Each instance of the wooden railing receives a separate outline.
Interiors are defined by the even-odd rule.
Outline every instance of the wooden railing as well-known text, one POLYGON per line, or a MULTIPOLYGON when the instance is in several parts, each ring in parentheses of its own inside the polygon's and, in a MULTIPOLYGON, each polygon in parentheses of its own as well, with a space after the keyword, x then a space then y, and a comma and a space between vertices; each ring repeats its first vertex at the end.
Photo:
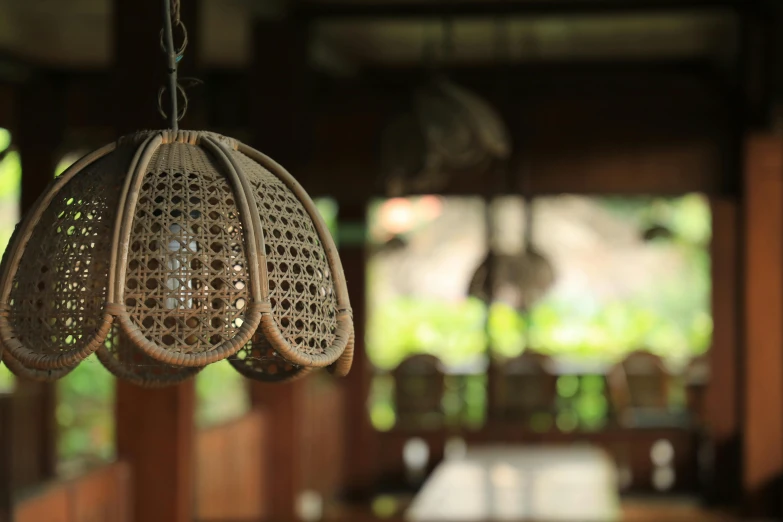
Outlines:
POLYGON ((131 511, 132 507, 130 485, 130 468, 126 463, 118 462, 94 470, 76 479, 50 483, 29 492, 16 503, 14 522, 127 522, 131 520, 131 511))
MULTIPOLYGON (((239 520, 270 520, 271 496, 274 492, 275 471, 270 465, 272 453, 281 450, 270 443, 269 431, 273 420, 265 409, 257 409, 234 421, 197 432, 194 458, 195 482, 194 500, 197 522, 239 520)), ((131 522, 133 513, 130 466, 124 463, 115 463, 89 472, 79 478, 51 482, 39 487, 24 489, 24 495, 16 499, 13 522, 131 522)), ((314 380, 301 383, 305 390, 298 407, 303 423, 297 435, 301 441, 295 446, 300 453, 291 456, 291 464, 301 470, 301 479, 292 492, 315 491, 327 502, 337 494, 341 483, 345 423, 341 388, 331 382, 314 380)), ((14 463, 0 455, 0 493, 3 488, 3 469, 10 473, 14 463)))
POLYGON ((243 417, 229 423, 200 431, 197 437, 196 460, 196 490, 195 494, 197 521, 260 520, 266 516, 267 500, 265 493, 269 489, 264 486, 269 480, 266 463, 266 450, 275 450, 266 446, 266 416, 262 410, 254 410, 243 417))
POLYGON ((307 454, 304 460, 303 475, 304 488, 317 492, 327 501, 337 493, 342 481, 342 474, 344 431, 350 424, 350 419, 345 419, 342 396, 343 389, 330 380, 318 380, 314 378, 307 382, 308 388, 303 409, 304 419, 301 436, 302 438, 301 447, 307 454))

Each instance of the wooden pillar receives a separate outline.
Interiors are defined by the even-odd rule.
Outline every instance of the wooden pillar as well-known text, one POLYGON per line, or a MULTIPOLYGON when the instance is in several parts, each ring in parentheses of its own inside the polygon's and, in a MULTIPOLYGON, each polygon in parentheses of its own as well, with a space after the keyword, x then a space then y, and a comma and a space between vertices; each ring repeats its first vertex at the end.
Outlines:
POLYGON ((755 516, 773 516, 780 512, 781 478, 783 471, 783 203, 783 137, 770 133, 753 135, 747 141, 744 181, 744 281, 745 291, 744 344, 744 412, 742 422, 744 467, 742 477, 742 485, 749 514, 755 516))
MULTIPOLYGON (((129 463, 132 469, 133 520, 137 522, 192 522, 195 516, 194 481, 195 432, 194 421, 195 399, 194 380, 176 386, 153 390, 142 389, 121 381, 117 382, 116 405, 117 450, 119 458, 129 463)), ((165 84, 165 59, 160 46, 160 31, 163 22, 160 1, 114 0, 116 74, 114 85, 114 123, 118 135, 145 129, 165 128, 169 125, 158 113, 157 101, 158 89, 165 84)), ((181 17, 188 30, 189 45, 180 64, 181 76, 197 75, 195 54, 198 46, 198 1, 183 1, 181 17)), ((175 30, 175 46, 181 42, 181 34, 175 30)))
POLYGON ((133 514, 132 520, 138 522, 194 522, 194 439, 195 435, 193 414, 195 406, 194 384, 192 380, 174 387, 148 390, 121 381, 117 382, 117 445, 118 457, 132 466, 133 514))
POLYGON ((376 466, 377 438, 367 410, 367 403, 372 383, 372 369, 367 355, 365 338, 367 317, 366 312, 366 204, 344 203, 339 206, 340 231, 338 237, 340 254, 346 277, 353 313, 355 333, 355 353, 352 371, 343 381, 344 391, 346 427, 345 434, 344 491, 348 499, 364 500, 371 494, 376 484, 376 466))
POLYGON ((709 354, 710 378, 704 398, 705 422, 713 449, 713 462, 708 493, 710 502, 723 505, 736 503, 740 487, 740 370, 740 349, 742 342, 739 322, 742 303, 740 279, 741 275, 741 227, 739 202, 733 198, 713 198, 711 204, 713 231, 710 252, 711 256, 713 335, 712 345, 709 354))

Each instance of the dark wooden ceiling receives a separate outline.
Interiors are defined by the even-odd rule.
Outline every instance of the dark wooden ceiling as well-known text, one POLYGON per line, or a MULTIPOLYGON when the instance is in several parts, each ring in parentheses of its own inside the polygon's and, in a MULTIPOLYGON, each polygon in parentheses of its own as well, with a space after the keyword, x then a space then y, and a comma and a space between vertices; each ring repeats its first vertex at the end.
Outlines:
MULTIPOLYGON (((444 16, 454 16, 450 61, 456 64, 483 64, 507 59, 515 62, 586 61, 600 60, 619 61, 675 59, 703 59, 720 64, 731 62, 737 47, 737 25, 732 2, 696 0, 522 0, 499 2, 487 0, 456 1, 414 0, 359 0, 335 2, 331 0, 182 0, 201 2, 197 51, 200 65, 207 68, 245 68, 252 60, 252 30, 255 19, 289 15, 311 22, 311 57, 315 63, 335 72, 349 72, 365 66, 408 67, 421 63, 427 47, 440 49, 444 41, 444 16), (507 32, 507 46, 499 52, 498 40, 499 28, 507 32)), ((112 0, 0 0, 0 53, 26 62, 70 69, 102 69, 113 65, 112 0)), ((146 20, 138 23, 158 23, 146 20)))

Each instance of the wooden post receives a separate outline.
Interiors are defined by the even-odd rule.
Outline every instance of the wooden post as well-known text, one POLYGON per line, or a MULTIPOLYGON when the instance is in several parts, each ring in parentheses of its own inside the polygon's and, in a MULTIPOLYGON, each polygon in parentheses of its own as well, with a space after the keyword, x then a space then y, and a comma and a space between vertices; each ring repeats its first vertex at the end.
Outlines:
POLYGON ((372 383, 372 369, 367 355, 365 339, 366 315, 366 257, 365 244, 367 207, 363 204, 342 203, 339 208, 340 231, 338 237, 340 255, 346 277, 353 313, 355 333, 355 352, 352 370, 343 383, 344 391, 346 427, 345 434, 344 491, 348 499, 365 500, 375 486, 375 468, 377 445, 376 433, 370 421, 367 403, 372 383))
POLYGON ((132 466, 133 515, 132 522, 192 522, 195 514, 193 496, 195 486, 194 477, 194 416, 195 402, 194 383, 192 380, 175 387, 147 390, 122 381, 117 381, 117 456, 132 466))
MULTIPOLYGON (((121 381, 117 382, 116 407, 117 450, 119 458, 128 462, 132 468, 133 516, 131 520, 138 522, 192 522, 195 514, 194 498, 195 484, 194 476, 195 434, 194 420, 195 400, 194 380, 176 386, 154 390, 146 390, 121 381)), ((157 101, 158 89, 164 85, 166 68, 164 55, 160 47, 160 31, 163 22, 160 1, 114 0, 116 74, 114 84, 114 124, 118 135, 144 129, 165 127, 167 123, 158 112, 157 101)), ((198 1, 182 2, 181 18, 188 30, 189 45, 179 66, 184 76, 196 75, 196 51, 198 47, 198 1)), ((175 45, 181 44, 181 34, 175 29, 175 45)))
POLYGON ((744 261, 745 313, 744 414, 742 420, 744 465, 742 484, 749 516, 773 516, 780 511, 780 478, 783 473, 783 356, 783 188, 783 137, 771 133, 751 136, 747 141, 744 182, 744 234, 745 238, 744 261))
POLYGON ((710 502, 725 505, 735 503, 738 499, 740 480, 740 376, 740 347, 742 342, 739 325, 741 305, 740 284, 741 245, 739 204, 736 199, 714 198, 711 203, 713 230, 711 248, 713 339, 709 354, 710 378, 704 397, 705 422, 714 451, 708 495, 710 502))

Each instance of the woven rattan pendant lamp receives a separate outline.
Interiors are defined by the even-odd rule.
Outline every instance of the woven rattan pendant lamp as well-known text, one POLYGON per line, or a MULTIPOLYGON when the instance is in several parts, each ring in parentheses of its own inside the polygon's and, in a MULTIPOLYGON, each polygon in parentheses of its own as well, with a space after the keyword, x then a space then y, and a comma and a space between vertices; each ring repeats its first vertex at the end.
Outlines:
POLYGON ((185 47, 175 51, 171 27, 181 24, 177 10, 164 0, 163 44, 168 60, 168 93, 170 129, 161 131, 145 131, 124 137, 82 158, 52 183, 17 228, 4 256, 0 276, 0 352, 10 370, 23 377, 52 381, 64 375, 92 353, 116 376, 146 387, 174 384, 195 375, 205 365, 226 359, 245 377, 277 383, 299 377, 316 368, 328 367, 334 374, 345 375, 351 367, 353 337, 352 315, 342 267, 330 233, 308 194, 284 168, 262 153, 238 141, 209 132, 179 130, 177 64, 185 47))
POLYGON ((443 35, 440 60, 436 59, 431 40, 424 38, 423 58, 429 69, 426 81, 415 90, 412 107, 394 120, 383 133, 381 148, 382 171, 387 196, 398 197, 413 193, 441 192, 456 175, 488 170, 499 161, 507 159, 511 152, 510 136, 504 120, 494 107, 479 95, 451 81, 444 69, 454 55, 454 29, 452 20, 443 20, 441 25, 443 35))

